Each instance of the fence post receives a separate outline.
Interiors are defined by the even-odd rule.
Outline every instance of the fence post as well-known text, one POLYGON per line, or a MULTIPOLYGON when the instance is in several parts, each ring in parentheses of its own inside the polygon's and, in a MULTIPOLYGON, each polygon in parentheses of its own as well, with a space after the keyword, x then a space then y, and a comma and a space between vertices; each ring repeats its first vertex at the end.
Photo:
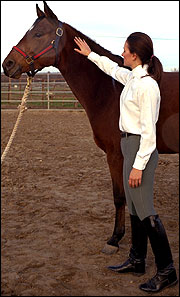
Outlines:
POLYGON ((11 98, 11 78, 9 78, 8 89, 8 99, 10 102, 11 98))
POLYGON ((48 70, 47 75, 47 94, 48 106, 48 110, 50 109, 50 105, 49 98, 50 100, 49 95, 49 76, 50 72, 48 70))

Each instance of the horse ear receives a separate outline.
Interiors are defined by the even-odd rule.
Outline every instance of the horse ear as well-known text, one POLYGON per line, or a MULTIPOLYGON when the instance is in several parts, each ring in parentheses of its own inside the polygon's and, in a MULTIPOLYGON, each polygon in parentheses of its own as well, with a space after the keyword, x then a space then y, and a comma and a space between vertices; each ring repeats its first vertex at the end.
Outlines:
POLYGON ((44 3, 44 12, 46 17, 48 17, 58 20, 58 18, 57 17, 49 7, 46 2, 47 1, 43 1, 44 3))
POLYGON ((38 17, 45 16, 44 12, 39 9, 38 4, 36 4, 36 8, 37 14, 38 17))

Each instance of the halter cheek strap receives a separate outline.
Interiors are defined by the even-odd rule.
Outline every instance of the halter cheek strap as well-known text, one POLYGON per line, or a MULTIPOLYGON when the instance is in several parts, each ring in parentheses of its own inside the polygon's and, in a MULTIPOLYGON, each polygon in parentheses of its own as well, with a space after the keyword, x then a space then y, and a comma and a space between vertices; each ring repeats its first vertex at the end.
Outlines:
POLYGON ((30 70, 31 71, 27 72, 28 76, 32 76, 32 77, 39 71, 43 69, 43 68, 35 70, 34 67, 34 60, 38 59, 40 57, 44 54, 46 53, 53 48, 55 49, 56 53, 56 57, 55 61, 54 66, 57 65, 58 61, 58 55, 57 48, 58 50, 59 41, 63 34, 62 23, 63 22, 59 21, 59 26, 56 30, 56 39, 52 41, 50 45, 46 48, 37 54, 33 56, 30 56, 26 54, 26 53, 16 46, 13 46, 13 50, 14 49, 22 55, 26 60, 27 64, 31 65, 30 66, 30 70))

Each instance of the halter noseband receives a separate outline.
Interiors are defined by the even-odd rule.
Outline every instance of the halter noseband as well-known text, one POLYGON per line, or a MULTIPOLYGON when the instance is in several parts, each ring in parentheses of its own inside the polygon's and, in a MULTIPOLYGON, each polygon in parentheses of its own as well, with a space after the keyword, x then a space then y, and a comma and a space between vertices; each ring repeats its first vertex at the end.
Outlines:
POLYGON ((30 66, 30 71, 28 72, 27 73, 28 76, 34 77, 35 74, 39 71, 43 69, 43 68, 35 70, 34 67, 34 60, 35 60, 41 56, 46 53, 53 48, 55 49, 56 53, 56 58, 54 66, 55 65, 56 65, 58 61, 58 55, 57 51, 59 43, 60 38, 63 34, 62 23, 63 22, 59 21, 59 26, 56 30, 56 39, 54 40, 52 40, 51 44, 46 48, 37 54, 33 56, 29 56, 24 52, 16 46, 13 46, 13 50, 14 49, 22 55, 26 60, 27 64, 31 65, 30 66))

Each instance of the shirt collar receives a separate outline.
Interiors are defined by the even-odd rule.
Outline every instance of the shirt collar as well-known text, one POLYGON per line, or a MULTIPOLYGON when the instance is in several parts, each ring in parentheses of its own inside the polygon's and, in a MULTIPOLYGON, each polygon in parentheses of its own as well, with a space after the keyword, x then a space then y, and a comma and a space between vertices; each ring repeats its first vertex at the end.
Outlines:
POLYGON ((134 77, 141 78, 141 77, 146 75, 148 74, 147 70, 148 66, 146 63, 142 68, 142 65, 139 65, 132 70, 132 76, 134 77))

